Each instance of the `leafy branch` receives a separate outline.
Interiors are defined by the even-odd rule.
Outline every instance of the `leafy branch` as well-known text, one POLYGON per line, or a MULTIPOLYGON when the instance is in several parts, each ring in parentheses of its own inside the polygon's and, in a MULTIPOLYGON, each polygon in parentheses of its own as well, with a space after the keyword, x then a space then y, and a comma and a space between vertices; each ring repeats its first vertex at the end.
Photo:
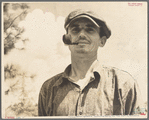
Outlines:
POLYGON ((3 31, 6 32, 6 30, 12 26, 15 20, 21 16, 22 14, 26 14, 28 12, 26 10, 24 11, 13 19, 9 26, 3 31))

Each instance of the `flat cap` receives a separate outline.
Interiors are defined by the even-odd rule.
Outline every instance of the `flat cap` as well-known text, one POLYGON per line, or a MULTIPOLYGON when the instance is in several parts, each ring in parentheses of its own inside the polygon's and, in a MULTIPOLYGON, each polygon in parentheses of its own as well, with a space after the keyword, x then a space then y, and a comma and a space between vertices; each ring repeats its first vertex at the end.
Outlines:
POLYGON ((89 19, 95 24, 98 26, 100 26, 102 30, 102 34, 107 37, 107 40, 111 35, 111 31, 106 24, 106 22, 100 17, 95 13, 92 11, 86 10, 78 9, 74 11, 73 11, 66 17, 64 26, 66 30, 67 30, 71 22, 72 24, 73 20, 81 17, 85 17, 89 19))

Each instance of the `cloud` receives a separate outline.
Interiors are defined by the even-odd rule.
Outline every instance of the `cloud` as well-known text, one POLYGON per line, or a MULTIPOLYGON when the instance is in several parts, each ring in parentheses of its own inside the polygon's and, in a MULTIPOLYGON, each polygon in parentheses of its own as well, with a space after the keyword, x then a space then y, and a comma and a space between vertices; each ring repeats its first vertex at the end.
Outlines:
POLYGON ((27 50, 34 54, 38 56, 42 55, 43 56, 50 56, 50 54, 57 54, 57 52, 56 50, 58 46, 57 45, 58 43, 62 43, 62 36, 65 32, 63 25, 64 25, 64 17, 60 16, 57 18, 55 18, 55 15, 49 12, 43 13, 43 11, 39 9, 35 9, 32 13, 30 13, 27 15, 25 20, 20 23, 20 26, 25 28, 25 32, 24 35, 29 38, 29 41, 27 46, 26 47, 27 50))

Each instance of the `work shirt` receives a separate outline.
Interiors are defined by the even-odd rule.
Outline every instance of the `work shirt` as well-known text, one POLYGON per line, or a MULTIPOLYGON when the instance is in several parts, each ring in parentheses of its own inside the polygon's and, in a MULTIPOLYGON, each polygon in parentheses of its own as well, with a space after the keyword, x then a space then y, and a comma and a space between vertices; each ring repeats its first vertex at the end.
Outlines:
POLYGON ((93 72, 93 76, 91 76, 89 81, 87 85, 82 89, 80 89, 79 85, 76 84, 72 82, 71 81, 69 77, 69 73, 71 69, 71 63, 65 70, 65 71, 59 74, 44 82, 41 89, 39 94, 38 111, 38 115, 41 116, 94 116, 117 115, 131 115, 135 114, 136 110, 140 109, 141 107, 141 98, 137 83, 136 82, 132 77, 131 75, 124 71, 120 70, 116 68, 103 66, 98 63, 97 63, 95 68, 93 72))

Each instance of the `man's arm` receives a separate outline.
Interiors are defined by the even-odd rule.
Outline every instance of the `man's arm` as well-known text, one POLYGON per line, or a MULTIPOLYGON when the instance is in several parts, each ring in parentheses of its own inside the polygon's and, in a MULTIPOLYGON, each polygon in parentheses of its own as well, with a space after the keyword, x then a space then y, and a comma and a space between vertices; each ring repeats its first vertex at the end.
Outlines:
POLYGON ((58 81, 59 84, 59 81, 58 80, 60 79, 63 73, 59 73, 61 74, 58 74, 44 82, 42 86, 39 94, 38 103, 38 116, 48 116, 52 115, 52 110, 53 112, 52 105, 52 93, 53 85, 58 81))
POLYGON ((124 105, 124 111, 125 115, 128 115, 141 114, 142 105, 143 105, 142 97, 140 91, 140 90, 136 81, 132 78, 132 79, 134 82, 130 88, 129 87, 126 95, 122 100, 122 101, 124 105))
POLYGON ((142 107, 143 103, 142 98, 139 87, 136 80, 132 77, 133 76, 128 73, 128 72, 121 70, 115 68, 114 73, 116 77, 119 94, 119 98, 121 99, 121 106, 123 110, 122 109, 122 114, 125 115, 131 115, 138 114, 140 113, 140 109, 142 109, 142 107))
POLYGON ((47 116, 45 109, 46 107, 46 100, 43 90, 42 92, 42 87, 41 90, 39 94, 38 105, 38 116, 47 116))
POLYGON ((140 91, 140 90, 137 83, 135 81, 134 86, 134 97, 132 105, 131 113, 130 114, 132 115, 137 114, 141 114, 143 111, 140 110, 143 108, 143 102, 142 97, 140 91))

